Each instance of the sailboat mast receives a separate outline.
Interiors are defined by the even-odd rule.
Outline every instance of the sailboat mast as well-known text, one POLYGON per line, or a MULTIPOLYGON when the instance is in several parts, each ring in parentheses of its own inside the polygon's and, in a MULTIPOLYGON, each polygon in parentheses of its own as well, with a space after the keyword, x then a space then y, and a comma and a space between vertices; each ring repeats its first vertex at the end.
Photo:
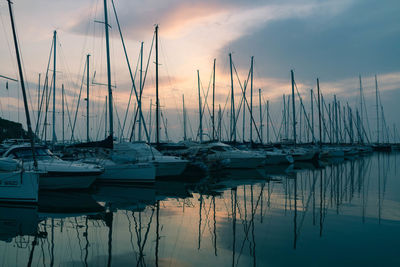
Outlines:
POLYGON ((218 140, 221 140, 222 136, 221 137, 222 133, 222 120, 221 105, 219 105, 218 110, 218 140))
POLYGON ((140 116, 138 122, 138 140, 141 141, 141 135, 142 129, 141 119, 142 115, 141 106, 141 102, 143 87, 143 80, 142 76, 143 70, 143 42, 141 42, 140 59, 140 84, 139 89, 140 91, 139 96, 138 107, 140 116))
POLYGON ((230 68, 231 88, 231 105, 230 124, 230 134, 229 141, 232 141, 232 137, 233 137, 233 141, 236 142, 236 132, 235 113, 234 95, 233 80, 232 59, 232 55, 229 52, 230 68))
POLYGON ((213 70, 213 87, 212 110, 212 140, 215 140, 215 73, 216 59, 214 59, 213 70))
POLYGON ((361 124, 363 124, 363 99, 362 86, 362 82, 361 75, 359 75, 359 83, 360 89, 359 87, 360 93, 360 114, 361 124))
POLYGON ((160 143, 159 134, 159 93, 158 87, 159 85, 158 76, 158 66, 159 68, 158 59, 158 25, 156 25, 155 28, 155 50, 156 60, 155 64, 156 64, 155 68, 156 82, 156 139, 157 147, 158 147, 160 143))
POLYGON ((311 126, 312 136, 315 136, 314 125, 314 105, 313 101, 314 103, 313 98, 313 89, 310 90, 311 104, 311 122, 312 120, 311 124, 312 124, 311 126))
POLYGON ((64 89, 64 84, 62 84, 62 143, 64 144, 65 140, 64 123, 65 125, 64 116, 64 96, 65 98, 64 89))
POLYGON ((334 95, 334 104, 333 109, 334 107, 334 114, 332 111, 332 114, 335 118, 335 122, 334 120, 335 126, 335 135, 336 143, 339 143, 339 137, 338 133, 339 129, 338 128, 338 117, 337 102, 336 95, 334 95))
POLYGON ((54 31, 53 38, 54 48, 53 53, 54 51, 53 58, 53 104, 52 125, 53 132, 52 137, 52 144, 54 147, 56 140, 55 125, 56 121, 55 116, 55 111, 56 93, 56 57, 57 39, 57 31, 54 31))
POLYGON ((254 58, 252 55, 251 60, 251 72, 250 89, 251 89, 250 96, 250 142, 252 145, 253 141, 253 137, 252 139, 253 132, 252 129, 253 131, 253 64, 254 58))
POLYGON ((259 109, 260 125, 260 129, 261 141, 261 145, 263 142, 263 131, 262 116, 262 112, 261 97, 261 90, 259 87, 259 109))
POLYGON ((111 75, 111 66, 110 59, 109 30, 108 17, 107 4, 107 0, 104 0, 104 10, 105 30, 106 46, 107 66, 108 93, 109 123, 109 134, 111 138, 112 141, 113 139, 113 100, 112 96, 111 75))
POLYGON ((267 100, 267 143, 270 143, 270 109, 269 100, 267 100))
POLYGON ((378 95, 378 86, 377 77, 375 74, 375 85, 376 89, 375 87, 376 99, 376 108, 377 124, 377 144, 379 144, 380 139, 379 122, 379 112, 378 95))
POLYGON ((87 68, 86 72, 87 76, 86 78, 87 82, 87 99, 86 97, 87 105, 87 124, 86 129, 87 127, 87 142, 91 141, 90 140, 90 135, 89 131, 90 127, 89 122, 90 124, 89 114, 90 116, 89 109, 90 108, 89 101, 89 59, 90 55, 88 53, 87 58, 87 60, 86 64, 87 68))
POLYGON ((295 101, 294 86, 295 88, 294 81, 294 74, 293 70, 291 70, 291 74, 292 92, 292 105, 293 123, 293 136, 294 146, 296 146, 296 122, 295 105, 295 101))
POLYGON ((25 88, 24 79, 21 60, 20 55, 17 39, 14 21, 13 17, 12 4, 11 0, 7 0, 9 9, 11 23, 13 35, 15 49, 17 61, 21 87, 23 96, 24 108, 27 122, 28 134, 30 138, 31 145, 33 157, 34 166, 35 170, 37 168, 37 164, 35 150, 35 146, 34 135, 32 129, 30 116, 26 93, 25 88))
POLYGON ((37 105, 38 115, 38 119, 39 121, 40 113, 40 91, 41 77, 41 73, 39 73, 38 80, 37 100, 37 105))
POLYGON ((198 82, 198 87, 199 105, 199 139, 202 144, 203 140, 203 135, 202 118, 202 103, 201 98, 200 85, 200 81, 199 70, 197 70, 198 82))
POLYGON ((183 111, 183 138, 185 142, 187 140, 186 125, 186 114, 185 105, 184 94, 182 94, 183 111))
POLYGON ((105 127, 105 139, 107 136, 107 116, 108 118, 107 109, 108 102, 107 98, 107 94, 105 97, 105 125, 104 123, 105 127))

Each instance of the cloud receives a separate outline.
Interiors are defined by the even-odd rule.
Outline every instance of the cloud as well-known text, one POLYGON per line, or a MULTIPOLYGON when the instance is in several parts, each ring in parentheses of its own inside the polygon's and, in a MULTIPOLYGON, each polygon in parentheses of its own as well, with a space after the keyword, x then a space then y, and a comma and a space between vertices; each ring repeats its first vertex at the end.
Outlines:
POLYGON ((291 68, 295 69, 300 79, 313 79, 317 76, 330 81, 355 76, 359 73, 364 74, 394 72, 400 69, 398 62, 400 53, 400 47, 396 44, 400 43, 400 22, 397 18, 396 7, 400 7, 400 2, 392 0, 382 2, 368 1, 338 1, 318 4, 309 9, 309 13, 303 12, 298 16, 287 16, 271 21, 249 35, 243 36, 221 49, 222 54, 228 51, 241 51, 236 58, 239 63, 246 62, 248 55, 255 55, 259 67, 262 71, 262 76, 273 77, 285 77, 291 68))

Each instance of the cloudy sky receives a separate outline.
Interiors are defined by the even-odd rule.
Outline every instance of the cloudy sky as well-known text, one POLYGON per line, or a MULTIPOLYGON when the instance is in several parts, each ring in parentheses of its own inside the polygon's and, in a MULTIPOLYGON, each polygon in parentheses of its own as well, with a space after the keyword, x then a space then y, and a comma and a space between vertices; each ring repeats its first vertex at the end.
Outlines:
MULTIPOLYGON (((155 25, 159 23, 160 45, 160 102, 168 122, 168 130, 171 139, 179 139, 182 135, 182 94, 184 94, 192 133, 196 134, 198 122, 197 70, 200 71, 201 84, 206 95, 210 82, 213 59, 216 58, 216 100, 227 113, 229 106, 226 102, 230 88, 229 63, 228 54, 231 53, 242 84, 246 78, 250 65, 250 58, 254 55, 254 88, 262 90, 262 101, 271 100, 271 115, 279 128, 282 94, 290 94, 290 70, 294 69, 297 86, 304 97, 305 106, 309 106, 309 90, 315 87, 317 76, 321 81, 321 89, 329 102, 336 93, 339 100, 354 106, 358 103, 359 84, 357 76, 362 75, 367 110, 371 126, 375 124, 374 75, 377 73, 387 124, 400 126, 397 106, 400 99, 400 21, 398 17, 400 2, 395 0, 376 1, 370 0, 289 0, 285 1, 271 0, 207 0, 203 1, 185 0, 144 1, 114 0, 132 70, 136 71, 141 42, 144 42, 143 70, 147 63, 155 25)), ((39 72, 44 77, 46 71, 54 29, 58 32, 57 51, 57 134, 60 139, 61 84, 65 86, 70 115, 73 120, 85 64, 86 54, 90 53, 90 76, 98 83, 106 83, 106 66, 104 32, 103 0, 36 0, 14 0, 14 11, 28 85, 32 110, 37 110, 37 100, 36 91, 39 72)), ((111 1, 108 2, 111 31, 112 82, 115 86, 115 103, 118 113, 115 128, 122 127, 131 88, 131 82, 118 31, 111 1)), ((7 2, 3 0, 0 4, 1 33, 0 44, 0 75, 17 78, 7 2)), ((91 139, 104 137, 104 103, 107 89, 103 86, 91 86, 91 139)), ((1 117, 24 121, 22 113, 17 111, 21 107, 16 83, 10 82, 7 92, 4 79, 0 79, 1 117)), ((150 61, 143 97, 144 113, 148 116, 150 101, 155 101, 154 76, 154 50, 150 61)), ((81 102, 77 117, 76 135, 82 139, 85 135, 85 103, 81 102)), ((241 92, 238 80, 235 76, 235 93, 239 103, 241 92)), ((132 119, 133 103, 127 117, 125 135, 132 119)), ((67 122, 65 127, 70 132, 71 127, 67 122)), ((87 96, 83 89, 82 98, 87 96)), ((207 98, 211 104, 211 94, 207 98)))

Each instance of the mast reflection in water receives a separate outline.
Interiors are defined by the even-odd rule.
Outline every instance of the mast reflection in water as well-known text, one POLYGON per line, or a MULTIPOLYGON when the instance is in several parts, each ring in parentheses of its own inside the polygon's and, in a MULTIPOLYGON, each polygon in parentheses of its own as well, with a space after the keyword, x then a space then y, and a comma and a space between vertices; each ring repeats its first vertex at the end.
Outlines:
POLYGON ((397 166, 400 162, 398 154, 380 154, 337 162, 322 162, 317 166, 296 166, 280 171, 254 170, 231 173, 217 173, 198 183, 186 184, 175 182, 156 184, 153 188, 99 187, 92 193, 63 193, 61 197, 54 193, 43 195, 38 207, 0 207, 0 249, 2 266, 224 266, 261 266, 274 265, 283 266, 304 265, 327 266, 400 266, 400 260, 398 256, 400 229, 400 181, 397 166))

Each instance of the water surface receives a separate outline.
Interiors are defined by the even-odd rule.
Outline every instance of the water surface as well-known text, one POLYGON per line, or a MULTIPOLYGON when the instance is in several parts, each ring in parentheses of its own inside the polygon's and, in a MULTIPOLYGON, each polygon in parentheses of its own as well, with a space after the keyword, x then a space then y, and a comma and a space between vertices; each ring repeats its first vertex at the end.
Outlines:
POLYGON ((316 164, 301 164, 257 170, 215 173, 208 181, 187 184, 177 181, 157 183, 153 188, 113 187, 101 186, 90 192, 42 193, 39 207, 29 208, 0 207, 0 266, 295 266, 400 266, 398 252, 400 248, 400 177, 397 168, 400 162, 400 155, 376 153, 371 156, 316 164))

